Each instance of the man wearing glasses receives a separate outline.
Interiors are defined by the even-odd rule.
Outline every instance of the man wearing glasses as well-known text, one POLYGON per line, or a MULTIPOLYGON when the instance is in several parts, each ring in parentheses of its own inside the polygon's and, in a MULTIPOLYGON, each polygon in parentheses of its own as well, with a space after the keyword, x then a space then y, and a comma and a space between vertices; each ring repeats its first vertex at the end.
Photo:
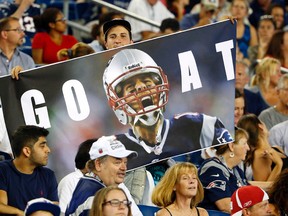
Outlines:
POLYGON ((12 78, 19 79, 18 75, 20 71, 30 69, 35 67, 33 59, 28 55, 18 49, 18 46, 22 45, 25 34, 19 23, 19 19, 14 17, 8 17, 0 20, 0 63, 0 78, 2 76, 11 74, 12 78))

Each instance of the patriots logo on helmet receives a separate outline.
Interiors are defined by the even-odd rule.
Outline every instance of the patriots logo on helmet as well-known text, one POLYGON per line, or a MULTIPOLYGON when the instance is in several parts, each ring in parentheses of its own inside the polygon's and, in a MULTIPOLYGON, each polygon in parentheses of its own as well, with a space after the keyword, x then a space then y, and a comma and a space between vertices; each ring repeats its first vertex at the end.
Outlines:
POLYGON ((226 190, 226 182, 221 180, 216 180, 214 181, 209 183, 207 187, 206 188, 206 189, 217 188, 218 188, 224 191, 226 190))

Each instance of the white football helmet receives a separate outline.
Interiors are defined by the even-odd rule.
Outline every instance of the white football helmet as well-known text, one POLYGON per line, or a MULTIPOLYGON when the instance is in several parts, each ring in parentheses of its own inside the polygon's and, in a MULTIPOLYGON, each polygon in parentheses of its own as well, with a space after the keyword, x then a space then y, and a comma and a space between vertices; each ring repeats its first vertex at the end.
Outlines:
POLYGON ((109 61, 103 76, 103 84, 110 105, 121 123, 125 125, 134 119, 134 124, 139 120, 146 125, 154 125, 157 121, 168 101, 169 86, 167 77, 163 71, 147 53, 137 49, 124 49, 115 54, 109 61), (137 75, 147 74, 152 79, 156 86, 145 86, 145 88, 136 90, 124 96, 122 95, 123 87, 123 83, 130 78, 137 75), (136 104, 140 108, 136 111, 131 107, 131 103, 136 104))

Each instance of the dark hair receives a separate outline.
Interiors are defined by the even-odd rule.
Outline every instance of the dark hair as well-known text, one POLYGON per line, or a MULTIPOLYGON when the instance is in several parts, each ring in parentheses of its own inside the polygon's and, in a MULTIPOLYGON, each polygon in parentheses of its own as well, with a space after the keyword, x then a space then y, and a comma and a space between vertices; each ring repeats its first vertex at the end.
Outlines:
POLYGON ((85 168, 86 162, 90 160, 90 157, 89 152, 91 147, 93 143, 97 141, 97 139, 95 138, 93 139, 89 139, 85 141, 80 144, 76 155, 75 158, 75 164, 76 168, 81 170, 85 168))
POLYGON ((254 159, 254 152, 258 146, 258 139, 260 135, 260 130, 258 125, 262 123, 255 114, 245 114, 247 115, 243 115, 239 120, 237 124, 237 127, 241 128, 247 131, 247 132, 249 136, 248 142, 250 150, 250 151, 247 152, 247 157, 246 162, 248 165, 252 164, 252 163, 254 159))
POLYGON ((55 23, 55 21, 57 17, 58 14, 62 12, 57 8, 50 7, 52 8, 46 8, 44 12, 40 15, 34 16, 33 18, 36 30, 37 31, 39 32, 44 31, 49 32, 50 30, 49 22, 50 23, 55 23))
POLYGON ((94 41, 95 38, 96 40, 96 37, 100 36, 100 29, 101 25, 97 24, 94 24, 92 27, 91 31, 91 35, 94 41))
MULTIPOLYGON (((272 10, 275 8, 280 8, 284 11, 283 12, 284 17, 283 17, 285 21, 285 13, 286 13, 285 9, 281 4, 277 3, 274 3, 269 5, 271 6, 268 8, 267 14, 271 15, 272 14, 272 10)), ((282 25, 283 26, 281 26, 278 28, 277 27, 275 23, 275 25, 277 29, 283 29, 281 28, 283 28, 285 23, 283 21, 282 25)))
POLYGON ((235 88, 235 99, 238 98, 243 97, 244 99, 244 94, 241 93, 239 89, 235 88))
POLYGON ((284 55, 282 50, 281 47, 284 41, 284 31, 280 30, 281 31, 276 31, 273 35, 268 45, 267 52, 266 50, 265 56, 268 56, 276 58, 282 63, 283 63, 284 59, 284 55))
POLYGON ((15 17, 7 17, 0 20, 0 32, 1 32, 8 29, 9 27, 10 29, 10 21, 19 21, 19 19, 15 17))
POLYGON ((15 157, 19 157, 21 154, 23 148, 27 146, 31 148, 32 148, 34 144, 38 141, 39 137, 47 137, 49 133, 50 132, 46 129, 41 127, 31 125, 27 125, 25 126, 20 126, 15 132, 12 137, 12 141, 11 144, 13 152, 15 157))
POLYGON ((114 11, 110 11, 112 12, 108 12, 103 14, 99 17, 99 24, 100 26, 105 23, 105 22, 110 21, 116 18, 120 17, 124 18, 122 13, 114 11))
POLYGON ((170 29, 174 31, 175 32, 180 30, 180 26, 178 20, 174 18, 166 18, 168 19, 164 19, 161 23, 160 27, 160 31, 163 32, 167 29, 170 29))
POLYGON ((274 181, 274 182, 272 185, 272 186, 268 192, 269 196, 269 202, 275 204, 280 210, 283 215, 288 214, 288 183, 287 185, 288 179, 288 170, 287 168, 283 170, 274 181))

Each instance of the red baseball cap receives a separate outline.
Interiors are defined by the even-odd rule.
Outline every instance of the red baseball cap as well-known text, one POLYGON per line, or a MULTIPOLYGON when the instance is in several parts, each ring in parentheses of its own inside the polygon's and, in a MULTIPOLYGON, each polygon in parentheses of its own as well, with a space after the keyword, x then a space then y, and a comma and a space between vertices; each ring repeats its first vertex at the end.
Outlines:
POLYGON ((241 216, 242 214, 242 209, 251 207, 252 206, 256 204, 269 199, 269 197, 267 193, 262 189, 260 187, 256 186, 248 185, 250 186, 244 186, 240 188, 237 189, 233 194, 231 198, 231 216, 241 216))

